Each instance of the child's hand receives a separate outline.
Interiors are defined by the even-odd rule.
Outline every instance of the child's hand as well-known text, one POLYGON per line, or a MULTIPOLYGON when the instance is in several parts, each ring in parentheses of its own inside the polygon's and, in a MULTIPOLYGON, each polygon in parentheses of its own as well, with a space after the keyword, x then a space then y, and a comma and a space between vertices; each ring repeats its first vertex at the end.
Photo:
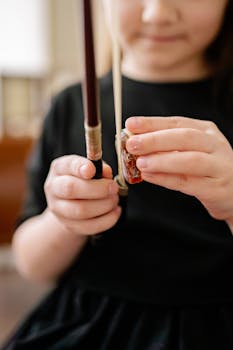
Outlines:
POLYGON ((116 223, 120 216, 121 210, 118 204, 118 186, 112 179, 112 172, 110 167, 104 163, 103 168, 103 178, 96 180, 92 179, 95 173, 95 168, 91 161, 79 156, 72 155, 70 156, 64 156, 53 161, 45 185, 45 191, 47 200, 48 208, 64 226, 65 229, 76 234, 87 235, 93 235, 104 231, 110 228, 116 223))
POLYGON ((137 167, 141 170, 143 179, 154 184, 162 186, 174 190, 180 191, 186 194, 194 196, 199 199, 213 217, 217 219, 225 220, 231 224, 233 220, 233 151, 231 146, 225 137, 219 130, 215 124, 211 122, 181 117, 132 117, 127 120, 126 125, 127 129, 137 135, 130 137, 127 143, 127 148, 129 152, 135 155, 139 155, 137 162, 137 167))

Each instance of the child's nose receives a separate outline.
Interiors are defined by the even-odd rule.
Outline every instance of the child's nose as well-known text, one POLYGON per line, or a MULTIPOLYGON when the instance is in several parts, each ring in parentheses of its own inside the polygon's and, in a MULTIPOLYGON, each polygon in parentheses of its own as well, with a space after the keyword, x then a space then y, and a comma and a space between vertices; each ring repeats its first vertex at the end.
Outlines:
POLYGON ((173 0, 172 1, 168 0, 144 0, 143 3, 142 17, 142 21, 146 23, 150 23, 151 22, 159 24, 168 24, 172 22, 178 18, 178 11, 173 2, 173 0))

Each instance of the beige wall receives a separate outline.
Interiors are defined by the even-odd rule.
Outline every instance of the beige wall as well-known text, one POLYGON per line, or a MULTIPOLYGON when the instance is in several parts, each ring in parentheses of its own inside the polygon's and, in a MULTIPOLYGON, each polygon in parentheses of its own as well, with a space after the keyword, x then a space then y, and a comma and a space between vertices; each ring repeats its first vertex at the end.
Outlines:
MULTIPOLYGON (((12 136, 27 134, 37 134, 39 130, 39 126, 51 97, 66 86, 81 79, 82 73, 82 59, 81 28, 80 21, 81 17, 80 8, 80 0, 46 0, 48 5, 48 28, 50 63, 47 76, 39 77, 17 76, 11 75, 2 77, 3 116, 4 132, 12 136)), ((98 74, 101 75, 109 69, 111 56, 110 49, 110 41, 103 17, 103 13, 100 0, 93 0, 95 12, 94 21, 95 30, 97 67, 98 74)))
POLYGON ((79 35, 77 21, 78 13, 77 6, 77 1, 69 0, 49 0, 50 5, 51 41, 51 75, 57 90, 61 85, 72 80, 76 80, 80 75, 81 62, 79 52, 79 35))
MULTIPOLYGON (((51 37, 52 59, 52 75, 54 79, 54 88, 59 90, 62 85, 79 80, 82 75, 82 55, 80 14, 80 0, 50 0, 51 24, 51 29, 52 33, 51 37)), ((101 74, 109 68, 110 60, 110 41, 103 17, 103 13, 100 0, 94 0, 94 9, 96 14, 94 18, 95 26, 96 43, 97 43, 96 51, 97 67, 98 74, 101 74)))

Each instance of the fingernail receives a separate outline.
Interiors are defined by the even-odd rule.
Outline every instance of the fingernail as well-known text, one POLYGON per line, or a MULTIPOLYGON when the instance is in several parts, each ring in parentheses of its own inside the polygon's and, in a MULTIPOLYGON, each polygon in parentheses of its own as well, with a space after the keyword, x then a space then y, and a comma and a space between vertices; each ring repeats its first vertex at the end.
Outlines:
POLYGON ((133 125, 130 126, 133 126, 135 128, 139 128, 141 124, 141 121, 139 117, 130 117, 130 119, 129 117, 127 121, 126 119, 126 126, 128 122, 133 125))
POLYGON ((138 158, 136 162, 136 164, 139 169, 143 169, 147 167, 147 160, 144 158, 138 158))
POLYGON ((114 182, 110 184, 109 187, 109 193, 112 195, 117 194, 119 190, 119 189, 118 185, 114 182))
POLYGON ((131 152, 138 152, 140 150, 141 146, 141 140, 139 136, 134 136, 130 138, 127 142, 127 149, 131 152))

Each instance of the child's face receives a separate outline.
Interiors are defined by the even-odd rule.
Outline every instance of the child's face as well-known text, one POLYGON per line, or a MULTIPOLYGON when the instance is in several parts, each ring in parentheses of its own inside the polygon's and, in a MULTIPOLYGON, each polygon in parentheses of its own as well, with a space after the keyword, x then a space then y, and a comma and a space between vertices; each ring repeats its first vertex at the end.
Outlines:
POLYGON ((143 77, 152 78, 161 75, 162 78, 168 74, 172 77, 176 73, 181 76, 186 74, 186 78, 200 74, 204 74, 207 69, 204 58, 205 51, 215 38, 220 29, 228 0, 116 0, 103 0, 108 21, 111 28, 111 19, 113 6, 116 6, 118 14, 114 9, 114 15, 119 16, 119 40, 122 48, 123 56, 123 67, 126 73, 134 74, 138 77, 143 77))

